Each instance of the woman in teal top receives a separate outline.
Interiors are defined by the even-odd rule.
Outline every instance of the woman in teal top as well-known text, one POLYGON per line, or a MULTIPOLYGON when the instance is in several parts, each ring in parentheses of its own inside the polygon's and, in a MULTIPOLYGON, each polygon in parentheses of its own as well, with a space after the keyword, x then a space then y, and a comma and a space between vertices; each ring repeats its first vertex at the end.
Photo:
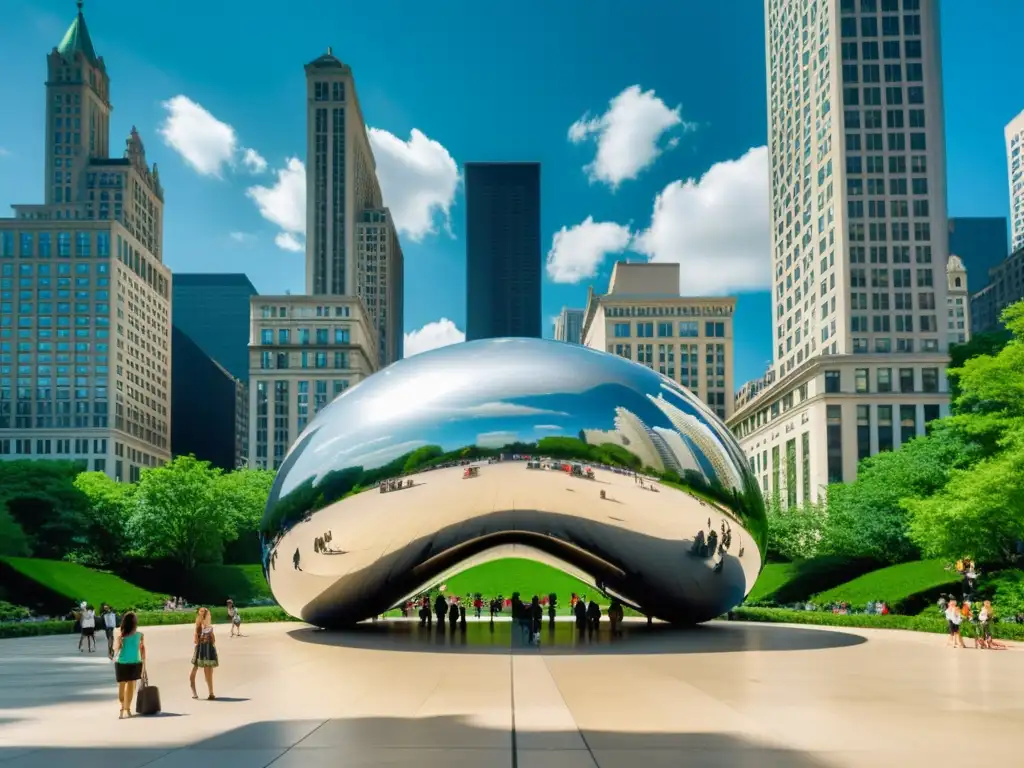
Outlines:
POLYGON ((120 718, 131 717, 131 704, 134 699, 137 681, 142 678, 146 654, 143 634, 138 631, 137 615, 133 612, 126 612, 122 618, 120 632, 115 645, 115 673, 119 688, 120 718))

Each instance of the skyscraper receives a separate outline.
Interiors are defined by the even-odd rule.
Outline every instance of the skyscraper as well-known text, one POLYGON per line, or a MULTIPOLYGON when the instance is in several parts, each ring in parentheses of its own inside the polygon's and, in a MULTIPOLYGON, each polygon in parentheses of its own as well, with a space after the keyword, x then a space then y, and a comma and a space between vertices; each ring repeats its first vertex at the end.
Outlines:
POLYGON ((250 302, 249 359, 250 391, 249 445, 251 466, 277 469, 290 447, 316 414, 343 391, 401 357, 403 344, 403 259, 393 218, 383 203, 373 156, 356 94, 352 70, 329 51, 305 66, 307 90, 307 202, 306 295, 252 296, 250 302))
POLYGON ((172 323, 198 345, 204 354, 222 366, 236 379, 242 382, 248 382, 249 372, 250 297, 257 295, 257 291, 245 274, 175 274, 173 281, 173 304, 172 323))
POLYGON ((47 57, 44 204, 14 205, 15 218, 0 220, 0 285, 14 299, 0 308, 0 458, 63 458, 84 460, 91 470, 104 471, 118 480, 135 481, 142 468, 161 464, 170 458, 171 274, 162 261, 163 192, 156 166, 149 167, 140 135, 132 128, 122 157, 109 155, 110 83, 103 59, 96 54, 79 2, 79 10, 63 38, 47 57))
POLYGON ((768 83, 774 362, 764 380, 745 386, 730 422, 765 490, 787 481, 786 498, 798 503, 816 498, 828 483, 853 480, 859 460, 923 434, 926 423, 947 410, 947 231, 945 156, 938 3, 918 0, 813 0, 802 5, 782 0, 766 0, 765 27, 768 83))
POLYGON ((465 163, 467 234, 467 340, 501 337, 541 337, 540 163, 465 163))
POLYGON ((383 367, 400 358, 403 338, 402 306, 403 257, 391 213, 384 207, 376 167, 357 96, 352 69, 335 57, 331 50, 305 66, 307 90, 307 200, 306 291, 309 295, 360 296, 377 331, 379 363, 383 367))
POLYGON ((1015 252, 1024 246, 1024 158, 1022 158, 1022 149, 1024 149, 1024 110, 1005 127, 1004 133, 1005 137, 1009 183, 1011 226, 1011 251, 1015 252))
POLYGON ((582 328, 585 310, 563 307, 554 324, 554 339, 559 341, 582 344, 582 328))

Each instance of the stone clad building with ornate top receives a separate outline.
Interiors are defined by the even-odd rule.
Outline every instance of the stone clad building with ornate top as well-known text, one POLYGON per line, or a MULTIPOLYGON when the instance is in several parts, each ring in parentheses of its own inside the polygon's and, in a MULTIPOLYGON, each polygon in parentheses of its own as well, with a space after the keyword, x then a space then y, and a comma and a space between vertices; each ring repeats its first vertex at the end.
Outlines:
POLYGON ((44 203, 13 206, 14 217, 0 219, 0 459, 76 459, 119 480, 134 481, 143 468, 162 464, 170 458, 171 273, 162 262, 163 194, 156 165, 148 165, 141 136, 132 128, 121 157, 112 157, 109 150, 110 82, 104 61, 94 50, 80 2, 78 12, 60 43, 47 55, 44 203))

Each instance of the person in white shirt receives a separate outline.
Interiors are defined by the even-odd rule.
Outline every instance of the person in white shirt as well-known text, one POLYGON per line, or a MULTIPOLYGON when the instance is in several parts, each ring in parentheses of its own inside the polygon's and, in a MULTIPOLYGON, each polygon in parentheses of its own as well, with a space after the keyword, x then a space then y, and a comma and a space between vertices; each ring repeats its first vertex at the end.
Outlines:
POLYGON ((946 611, 946 616, 948 623, 950 642, 954 648, 965 648, 960 632, 960 628, 962 616, 956 600, 951 598, 948 603, 946 611))
POLYGON ((101 618, 103 622, 103 626, 107 640, 108 650, 108 656, 113 659, 114 645, 114 633, 117 626, 117 618, 116 614, 108 604, 101 605, 101 618))
POLYGON ((82 645, 85 640, 89 653, 95 652, 95 613, 93 607, 83 602, 81 606, 79 651, 83 651, 82 645))

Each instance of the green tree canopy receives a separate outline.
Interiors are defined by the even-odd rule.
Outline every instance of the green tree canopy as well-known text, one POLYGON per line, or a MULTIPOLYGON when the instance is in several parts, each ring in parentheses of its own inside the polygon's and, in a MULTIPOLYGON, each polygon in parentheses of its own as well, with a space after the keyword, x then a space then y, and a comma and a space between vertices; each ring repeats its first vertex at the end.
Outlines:
POLYGON ((127 534, 129 517, 133 508, 132 502, 136 488, 131 484, 117 482, 103 472, 81 472, 74 480, 74 486, 88 499, 88 508, 84 516, 86 525, 84 531, 88 549, 100 563, 107 565, 121 561, 128 555, 129 545, 127 534))
POLYGON ((179 456, 164 466, 143 470, 135 492, 134 507, 129 524, 129 531, 138 549, 146 557, 175 559, 189 570, 199 562, 218 562, 222 555, 224 543, 237 535, 235 512, 226 504, 220 486, 221 471, 191 456, 179 456))
POLYGON ((59 559, 72 549, 85 543, 85 517, 88 507, 88 500, 74 485, 74 478, 84 468, 81 462, 53 460, 17 460, 0 462, 0 502, 28 537, 30 549, 35 556, 59 559))
POLYGON ((955 430, 940 423, 934 423, 931 436, 913 439, 896 451, 883 452, 861 462, 856 480, 849 485, 834 484, 828 488, 827 521, 820 553, 872 559, 888 563, 897 563, 915 559, 920 553, 917 543, 908 535, 908 512, 903 505, 904 499, 926 497, 936 492, 946 484, 952 469, 970 465, 974 455, 970 447, 955 430))

